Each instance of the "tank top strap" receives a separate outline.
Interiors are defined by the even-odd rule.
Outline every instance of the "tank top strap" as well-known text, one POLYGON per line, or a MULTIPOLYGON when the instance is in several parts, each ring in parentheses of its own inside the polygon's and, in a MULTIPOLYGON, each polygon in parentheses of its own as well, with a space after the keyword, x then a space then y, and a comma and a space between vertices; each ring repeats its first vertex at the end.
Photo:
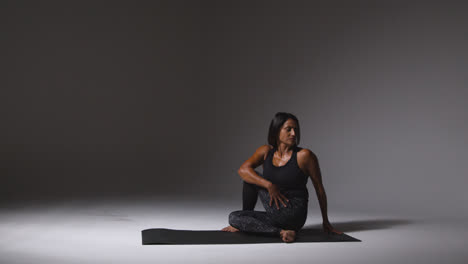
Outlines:
POLYGON ((268 155, 269 157, 269 155, 273 156, 275 151, 276 151, 276 149, 274 146, 273 148, 269 150, 268 155))
POLYGON ((273 149, 270 149, 267 153, 267 155, 265 159, 265 161, 269 160, 270 158, 271 155, 272 157, 273 149))
POLYGON ((295 146, 293 150, 294 155, 297 157, 297 152, 298 152, 303 148, 296 146, 295 146))
POLYGON ((297 165, 296 159, 297 161, 297 153, 299 150, 297 146, 296 145, 293 149, 292 157, 291 158, 295 165, 296 163, 297 165))

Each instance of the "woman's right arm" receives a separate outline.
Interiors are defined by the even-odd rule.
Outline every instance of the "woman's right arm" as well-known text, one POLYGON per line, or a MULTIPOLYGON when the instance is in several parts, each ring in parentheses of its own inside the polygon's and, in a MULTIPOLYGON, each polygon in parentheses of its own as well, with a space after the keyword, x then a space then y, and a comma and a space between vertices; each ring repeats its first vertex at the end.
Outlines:
POLYGON ((238 171, 238 173, 243 180, 248 183, 257 185, 266 189, 270 188, 272 184, 271 182, 258 175, 254 169, 263 164, 264 158, 270 149, 269 145, 263 145, 256 150, 254 154, 241 165, 238 171))

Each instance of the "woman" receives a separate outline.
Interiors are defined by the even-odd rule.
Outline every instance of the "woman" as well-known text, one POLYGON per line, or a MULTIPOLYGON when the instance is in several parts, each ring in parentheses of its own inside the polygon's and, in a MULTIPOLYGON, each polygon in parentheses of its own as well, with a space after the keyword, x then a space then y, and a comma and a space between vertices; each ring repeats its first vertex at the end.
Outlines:
POLYGON ((258 148, 252 156, 242 164, 238 172, 243 181, 243 210, 235 211, 229 215, 229 225, 221 231, 255 233, 263 235, 280 236, 284 242, 294 242, 297 233, 304 225, 307 217, 308 201, 309 195, 306 185, 309 175, 315 188, 320 205, 323 221, 323 228, 325 232, 330 233, 342 234, 342 232, 335 230, 328 220, 326 195, 322 182, 320 170, 317 158, 313 152, 307 149, 298 147, 300 140, 300 132, 298 119, 291 113, 278 112, 270 123, 268 138, 269 145, 264 145, 258 148), (265 209, 265 212, 254 210, 258 194, 265 209), (254 170, 263 164, 263 175, 254 170))

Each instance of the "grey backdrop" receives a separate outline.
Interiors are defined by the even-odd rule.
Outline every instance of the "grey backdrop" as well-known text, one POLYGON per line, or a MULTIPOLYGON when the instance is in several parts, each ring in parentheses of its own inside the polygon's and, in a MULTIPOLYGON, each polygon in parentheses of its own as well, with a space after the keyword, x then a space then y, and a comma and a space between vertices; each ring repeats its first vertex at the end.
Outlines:
MULTIPOLYGON (((345 2, 313 1, 193 1, 95 2, 71 1, 41 2, 1 1, 1 9, 0 158, 1 170, 0 199, 4 202, 113 197, 117 198, 138 196, 192 199, 239 200, 241 187, 237 169, 260 145, 265 144, 270 119, 279 111, 291 112, 299 118, 302 135, 301 146, 312 150, 319 158, 330 210, 404 212, 416 212, 433 216, 466 213, 467 193, 468 128, 467 121, 468 20, 466 5, 451 3, 349 1, 345 2)), ((312 203, 317 206, 314 189, 308 180, 312 203)))

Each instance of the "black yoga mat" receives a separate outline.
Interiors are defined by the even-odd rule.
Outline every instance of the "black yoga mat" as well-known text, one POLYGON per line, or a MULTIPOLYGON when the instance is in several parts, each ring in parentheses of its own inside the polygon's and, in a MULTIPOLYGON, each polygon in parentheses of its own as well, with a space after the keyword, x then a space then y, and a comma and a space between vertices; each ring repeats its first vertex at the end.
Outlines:
MULTIPOLYGON (((151 229, 142 230, 142 245, 157 244, 239 244, 262 243, 284 243, 279 236, 267 236, 251 233, 237 232, 233 233, 216 230, 179 230, 159 228, 151 229)), ((336 234, 326 234, 322 229, 302 229, 296 234, 296 239, 294 243, 303 242, 347 242, 351 241, 358 242, 362 241, 344 233, 340 235, 336 234)))

